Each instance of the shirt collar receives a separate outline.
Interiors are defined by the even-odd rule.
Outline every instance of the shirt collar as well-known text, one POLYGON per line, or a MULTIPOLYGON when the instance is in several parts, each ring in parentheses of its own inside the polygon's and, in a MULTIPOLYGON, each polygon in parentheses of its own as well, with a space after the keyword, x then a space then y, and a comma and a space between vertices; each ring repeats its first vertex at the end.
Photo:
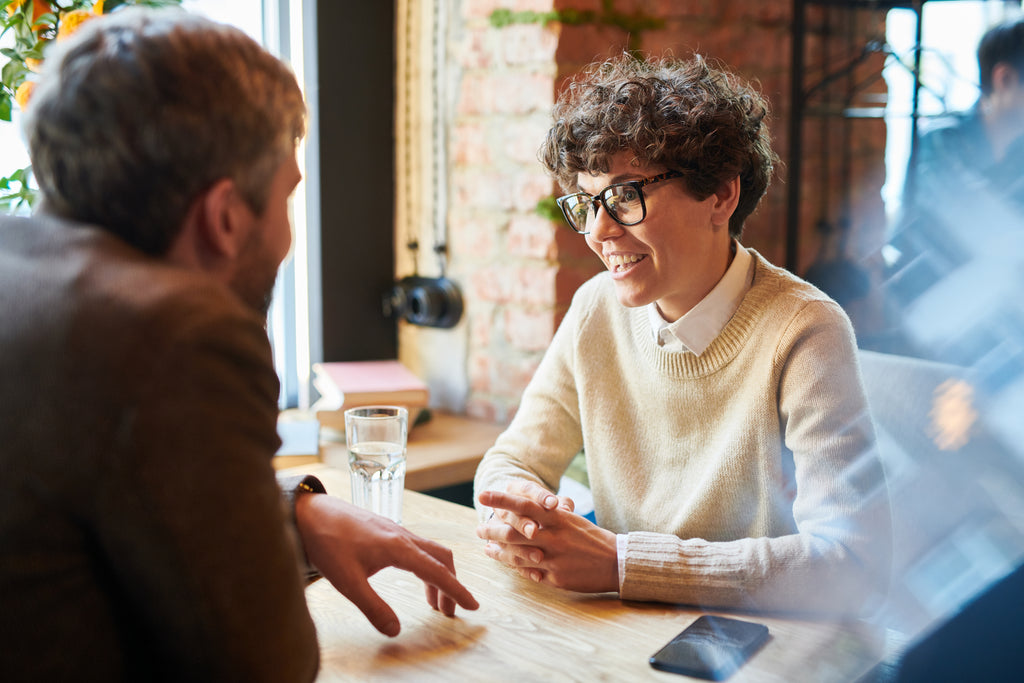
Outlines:
POLYGON ((736 311, 751 285, 753 273, 753 260, 749 252, 736 241, 732 240, 736 253, 727 271, 713 289, 695 306, 675 322, 669 323, 663 319, 655 303, 648 304, 648 315, 656 342, 668 350, 689 351, 700 356, 726 326, 736 311))

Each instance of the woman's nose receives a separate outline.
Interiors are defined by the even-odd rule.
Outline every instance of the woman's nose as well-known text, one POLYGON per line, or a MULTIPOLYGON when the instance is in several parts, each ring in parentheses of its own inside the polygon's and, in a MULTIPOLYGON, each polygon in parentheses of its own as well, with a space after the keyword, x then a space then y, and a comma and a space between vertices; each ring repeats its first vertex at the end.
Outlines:
POLYGON ((588 216, 587 227, 588 233, 591 238, 596 241, 603 241, 621 235, 623 231, 622 226, 612 218, 602 203, 596 202, 596 212, 592 213, 588 216))

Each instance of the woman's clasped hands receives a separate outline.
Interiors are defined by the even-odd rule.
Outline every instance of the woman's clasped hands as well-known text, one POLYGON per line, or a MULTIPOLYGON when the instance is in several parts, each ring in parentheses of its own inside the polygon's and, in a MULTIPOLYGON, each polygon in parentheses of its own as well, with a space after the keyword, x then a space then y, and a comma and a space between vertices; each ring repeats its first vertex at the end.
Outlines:
POLYGON ((598 526, 574 512, 574 503, 570 498, 557 496, 538 484, 525 481, 509 483, 505 491, 483 491, 478 497, 480 504, 493 509, 493 516, 477 527, 476 535, 488 542, 484 550, 488 556, 507 565, 533 581, 580 592, 613 592, 619 589, 616 538, 614 533, 598 526))

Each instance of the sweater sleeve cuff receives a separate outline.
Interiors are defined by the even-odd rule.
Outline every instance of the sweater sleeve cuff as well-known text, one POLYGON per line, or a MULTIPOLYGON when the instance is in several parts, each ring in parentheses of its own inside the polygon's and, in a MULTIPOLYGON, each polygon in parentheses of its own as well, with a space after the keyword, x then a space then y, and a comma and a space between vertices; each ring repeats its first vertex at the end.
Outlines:
POLYGON ((682 552, 680 539, 673 535, 648 532, 630 532, 620 542, 620 598, 626 600, 661 600, 675 602, 691 602, 694 590, 702 581, 708 579, 705 565, 710 559, 702 556, 700 545, 691 542, 693 556, 682 552))
MULTIPOLYGON (((750 608, 754 605, 744 596, 759 582, 751 576, 752 568, 744 559, 741 542, 727 542, 713 543, 700 539, 683 540, 674 535, 649 532, 630 532, 627 536, 623 575, 621 581, 620 598, 624 600, 653 601, 750 608)), ((756 576, 763 576, 765 571, 753 571, 756 576)))

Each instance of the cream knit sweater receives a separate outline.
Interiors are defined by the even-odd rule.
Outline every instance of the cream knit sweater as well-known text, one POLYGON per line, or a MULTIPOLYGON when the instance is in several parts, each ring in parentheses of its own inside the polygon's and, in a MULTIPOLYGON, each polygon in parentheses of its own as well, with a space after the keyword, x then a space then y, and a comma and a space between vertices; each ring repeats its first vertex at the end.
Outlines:
POLYGON ((628 537, 620 597, 721 607, 856 614, 871 608, 885 589, 891 551, 891 529, 886 488, 860 378, 852 327, 840 307, 811 285, 769 264, 753 250, 756 266, 752 287, 723 331, 702 355, 665 351, 654 342, 645 309, 621 306, 606 272, 581 286, 523 398, 515 419, 487 453, 476 474, 476 490, 503 489, 511 478, 530 479, 554 491, 567 465, 581 448, 585 451, 598 525, 628 537))

